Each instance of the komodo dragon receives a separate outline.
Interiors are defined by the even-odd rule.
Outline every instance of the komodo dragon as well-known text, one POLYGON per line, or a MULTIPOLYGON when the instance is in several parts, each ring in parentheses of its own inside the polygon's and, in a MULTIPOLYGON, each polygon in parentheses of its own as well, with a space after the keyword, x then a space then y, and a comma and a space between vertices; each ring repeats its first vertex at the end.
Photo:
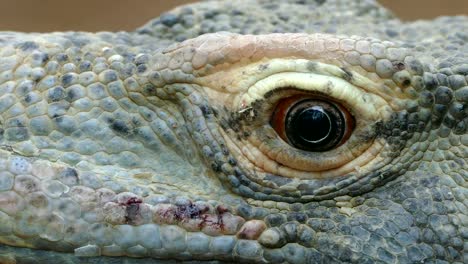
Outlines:
POLYGON ((429 21, 403 23, 373 1, 324 0, 306 1, 213 1, 184 6, 165 14, 133 32, 99 33, 72 32, 40 34, 0 33, 0 169, 0 263, 151 263, 159 261, 217 261, 257 263, 464 263, 468 261, 467 109, 468 93, 468 16, 444 17, 429 21))

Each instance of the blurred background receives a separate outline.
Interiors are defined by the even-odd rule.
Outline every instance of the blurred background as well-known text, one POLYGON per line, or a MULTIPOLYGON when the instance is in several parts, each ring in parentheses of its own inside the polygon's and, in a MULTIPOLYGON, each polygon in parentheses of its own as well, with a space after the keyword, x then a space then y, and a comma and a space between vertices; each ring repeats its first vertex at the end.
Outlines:
MULTIPOLYGON (((161 13, 179 5, 197 1, 180 0, 56 0, 0 0, 0 32, 5 30, 32 32, 65 31, 69 30, 80 31, 107 31, 130 30, 137 28, 161 13)), ((443 15, 454 15, 458 14, 468 15, 468 0, 377 0, 382 4, 387 7, 404 20, 428 19, 443 15)))

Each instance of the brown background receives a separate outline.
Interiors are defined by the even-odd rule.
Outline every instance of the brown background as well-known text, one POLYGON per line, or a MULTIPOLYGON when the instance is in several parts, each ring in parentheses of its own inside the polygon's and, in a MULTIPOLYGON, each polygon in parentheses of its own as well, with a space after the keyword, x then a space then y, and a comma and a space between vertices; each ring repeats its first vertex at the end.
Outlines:
MULTIPOLYGON (((196 1, 182 0, 0 0, 0 31, 10 30, 32 32, 62 31, 71 30, 94 31, 104 31, 131 30, 142 25, 159 14, 175 6, 196 1)), ((400 17, 406 20, 411 20, 423 18, 431 18, 441 15, 450 15, 461 14, 468 15, 468 0, 378 0, 384 5, 391 9, 400 17)))

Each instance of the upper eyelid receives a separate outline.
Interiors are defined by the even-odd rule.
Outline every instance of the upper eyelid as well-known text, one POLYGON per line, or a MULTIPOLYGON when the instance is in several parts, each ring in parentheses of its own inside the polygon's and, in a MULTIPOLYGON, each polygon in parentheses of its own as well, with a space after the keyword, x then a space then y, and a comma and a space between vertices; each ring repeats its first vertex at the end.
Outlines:
POLYGON ((312 92, 319 92, 337 101, 342 102, 349 106, 354 106, 357 102, 362 109, 366 108, 367 110, 360 111, 362 117, 373 120, 380 119, 385 119, 389 116, 384 113, 391 109, 385 109, 384 107, 388 106, 388 102, 380 97, 372 93, 367 93, 361 90, 357 87, 338 78, 332 77, 334 79, 323 79, 323 77, 319 75, 313 75, 307 74, 306 77, 311 79, 300 79, 298 76, 303 75, 300 73, 287 73, 285 74, 281 74, 273 75, 267 78, 263 79, 266 84, 259 82, 257 85, 261 87, 253 87, 253 92, 251 94, 247 93, 243 94, 240 98, 240 101, 247 102, 244 108, 239 107, 238 111, 251 107, 251 103, 259 100, 263 100, 266 92, 287 87, 295 87, 300 90, 312 92), (333 86, 327 86, 328 91, 323 91, 323 86, 329 83, 333 83, 333 86), (272 83, 278 87, 266 87, 272 83), (314 79, 315 84, 310 85, 312 79, 314 79), (281 81, 284 77, 284 85, 281 85, 281 81))
MULTIPOLYGON (((314 73, 322 76, 335 77, 343 80, 350 84, 370 93, 375 94, 387 101, 391 102, 393 98, 398 98, 402 96, 397 91, 389 90, 384 88, 381 82, 377 82, 352 70, 345 69, 335 65, 320 61, 291 58, 279 58, 261 61, 244 66, 231 68, 202 77, 198 79, 199 85, 207 87, 210 90, 215 90, 219 92, 242 95, 247 93, 261 81, 270 76, 280 73, 292 72, 301 73, 314 73), (221 80, 224 85, 220 85, 219 80, 221 80)), ((237 100, 233 105, 237 105, 241 108, 248 107, 237 95, 237 100)))
MULTIPOLYGON (((311 73, 338 78, 372 95, 376 95, 386 101, 389 106, 395 111, 403 110, 414 98, 415 92, 413 88, 403 89, 392 83, 391 79, 379 77, 377 73, 365 71, 360 66, 351 66, 345 61, 343 56, 335 54, 335 57, 328 57, 324 55, 317 56, 313 59, 307 59, 295 57, 265 58, 247 64, 237 63, 229 64, 213 68, 207 71, 200 71, 194 83, 203 87, 208 97, 218 102, 220 94, 224 99, 220 103, 228 109, 234 112, 238 112, 248 107, 254 100, 245 100, 245 94, 249 93, 251 88, 266 78, 279 73, 292 72, 311 73)), ((260 96, 255 99, 263 99, 260 96)), ((411 71, 409 71, 411 78, 411 71)))

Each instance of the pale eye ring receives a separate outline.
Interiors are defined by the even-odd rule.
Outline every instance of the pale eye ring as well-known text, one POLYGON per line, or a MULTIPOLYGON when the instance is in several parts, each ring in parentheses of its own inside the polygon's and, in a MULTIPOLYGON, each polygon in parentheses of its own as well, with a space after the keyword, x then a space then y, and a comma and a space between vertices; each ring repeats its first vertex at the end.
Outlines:
POLYGON ((296 148, 307 151, 322 152, 335 148, 344 143, 349 137, 354 127, 354 119, 346 108, 335 102, 320 98, 305 98, 292 97, 279 102, 272 116, 271 123, 276 132, 286 141, 291 145, 296 148))

